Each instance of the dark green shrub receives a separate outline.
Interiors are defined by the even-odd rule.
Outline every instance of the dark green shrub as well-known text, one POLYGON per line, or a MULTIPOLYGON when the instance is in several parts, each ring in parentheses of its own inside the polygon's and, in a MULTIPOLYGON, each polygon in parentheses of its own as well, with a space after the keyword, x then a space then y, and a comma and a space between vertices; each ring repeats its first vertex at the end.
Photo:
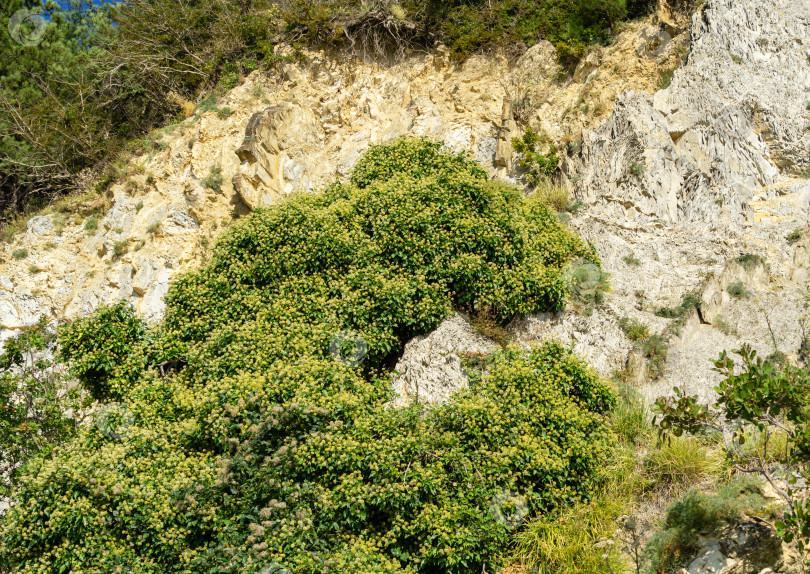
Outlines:
POLYGON ((660 317, 669 318, 681 318, 685 316, 687 312, 693 309, 700 309, 701 301, 699 297, 693 294, 684 294, 681 304, 673 308, 667 307, 659 309, 655 314, 660 317))
POLYGON ((124 389, 112 389, 109 381, 116 369, 132 353, 135 346, 144 336, 145 327, 141 319, 136 316, 132 307, 128 302, 122 301, 114 305, 102 308, 90 317, 78 319, 62 328, 59 334, 59 359, 69 364, 71 372, 90 393, 95 400, 102 400, 123 393, 124 389))
POLYGON ((517 161, 520 167, 527 171, 527 178, 532 185, 536 186, 543 182, 548 181, 558 167, 560 159, 555 145, 549 145, 546 153, 540 153, 538 146, 541 142, 541 136, 534 131, 532 127, 527 127, 523 135, 519 138, 514 138, 512 144, 515 151, 523 156, 517 161))
POLYGON ((336 184, 319 193, 297 195, 242 219, 220 239, 207 266, 179 278, 166 296, 167 317, 159 330, 147 334, 124 303, 67 326, 61 337, 64 355, 79 378, 94 394, 120 400, 115 412, 132 413, 126 434, 90 426, 55 460, 29 475, 0 531, 0 561, 24 572, 44 560, 55 570, 151 572, 216 572, 254 574, 274 562, 296 574, 329 571, 353 573, 497 571, 513 534, 503 515, 522 518, 588 499, 601 480, 613 438, 604 418, 616 401, 607 386, 569 350, 553 342, 527 353, 512 349, 496 354, 473 388, 440 407, 391 409, 390 369, 408 339, 432 329, 456 307, 487 311, 500 322, 516 313, 561 308, 567 293, 562 271, 572 258, 593 254, 541 204, 524 199, 518 190, 487 180, 480 168, 432 143, 404 140, 373 150, 354 173, 364 186, 336 184), (329 352, 339 341, 360 340, 368 354, 351 363, 329 352), (490 509, 510 491, 519 504, 490 509))
POLYGON ((750 271, 755 267, 759 265, 765 265, 765 260, 761 256, 754 254, 750 253, 746 253, 736 258, 736 262, 743 266, 746 270, 750 271))

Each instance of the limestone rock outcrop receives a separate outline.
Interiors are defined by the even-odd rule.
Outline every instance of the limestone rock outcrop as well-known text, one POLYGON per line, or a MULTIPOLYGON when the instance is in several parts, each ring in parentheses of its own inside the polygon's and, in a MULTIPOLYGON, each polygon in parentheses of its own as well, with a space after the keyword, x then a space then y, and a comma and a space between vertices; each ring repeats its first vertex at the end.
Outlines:
POLYGON ((271 205, 279 198, 296 190, 311 191, 311 184, 306 175, 307 171, 300 159, 323 144, 324 137, 319 122, 310 111, 288 102, 283 102, 264 111, 255 113, 250 119, 245 131, 245 140, 235 152, 242 163, 233 180, 233 186, 250 209, 271 205))
POLYGON ((612 217, 642 223, 659 219, 670 223, 697 222, 702 225, 719 222, 737 229, 753 216, 749 204, 761 189, 776 184, 782 172, 804 172, 810 165, 810 107, 810 63, 806 38, 810 35, 807 0, 771 0, 765 3, 753 0, 711 0, 694 16, 691 33, 692 43, 687 65, 676 71, 669 86, 655 94, 627 92, 616 101, 613 116, 596 130, 585 134, 580 162, 569 165, 570 175, 577 180, 578 197, 612 217))
POLYGON ((476 332, 466 320, 459 315, 454 315, 441 323, 439 327, 427 336, 418 337, 406 344, 404 351, 394 370, 393 388, 398 397, 389 404, 395 408, 409 405, 415 402, 428 405, 443 404, 455 393, 463 389, 469 388, 468 377, 463 368, 461 354, 479 354, 488 355, 499 349, 495 343, 476 332))
MULTIPOLYGON (((810 60, 808 56, 810 0, 708 0, 691 20, 691 51, 685 64, 673 74, 670 85, 653 94, 630 90, 616 99, 612 116, 597 128, 583 133, 582 149, 564 162, 563 172, 575 188, 575 196, 588 206, 572 219, 571 225, 595 244, 605 270, 611 274, 610 306, 620 315, 634 316, 669 339, 668 359, 664 377, 644 387, 644 394, 651 400, 677 385, 708 400, 717 381, 710 364, 722 350, 732 351, 747 342, 764 358, 778 351, 797 361, 803 334, 802 320, 810 251, 806 233, 810 201, 810 183, 807 179, 810 156, 810 60), (663 307, 677 307, 687 293, 701 299, 699 313, 687 315, 678 329, 655 315, 663 307), (749 269, 736 261, 762 261, 749 269)), ((684 22, 662 2, 656 18, 660 23, 644 50, 682 28, 684 22)), ((596 347, 611 348, 607 341, 596 347)))

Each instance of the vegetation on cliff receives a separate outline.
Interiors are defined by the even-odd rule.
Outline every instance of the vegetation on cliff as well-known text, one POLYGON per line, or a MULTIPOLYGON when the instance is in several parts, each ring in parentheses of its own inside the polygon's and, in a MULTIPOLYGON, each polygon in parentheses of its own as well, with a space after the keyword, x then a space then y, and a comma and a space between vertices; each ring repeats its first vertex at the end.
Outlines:
POLYGON ((525 517, 588 500, 604 478, 605 463, 615 439, 605 416, 616 402, 609 388, 570 351, 552 342, 527 353, 510 348, 492 357, 486 374, 448 404, 432 409, 390 409, 390 365, 408 339, 436 327, 454 308, 487 312, 504 322, 517 313, 561 308, 568 294, 566 267, 580 258, 596 261, 593 253, 543 205, 488 177, 477 164, 425 140, 400 140, 372 149, 359 163, 349 184, 335 184, 320 193, 300 195, 243 219, 221 238, 207 266, 181 277, 169 291, 167 316, 160 328, 145 328, 124 302, 76 322, 60 332, 61 352, 86 390, 98 399, 92 425, 82 425, 68 445, 29 460, 19 474, 13 505, 0 530, 0 561, 10 572, 286 572, 446 572, 493 571, 504 558, 514 529, 525 517))

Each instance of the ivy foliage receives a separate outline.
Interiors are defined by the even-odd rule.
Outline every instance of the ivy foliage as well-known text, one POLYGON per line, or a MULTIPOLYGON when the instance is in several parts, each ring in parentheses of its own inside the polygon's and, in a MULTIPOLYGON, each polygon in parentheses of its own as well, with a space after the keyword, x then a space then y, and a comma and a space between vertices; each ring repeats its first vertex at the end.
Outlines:
POLYGON ((391 399, 390 366, 410 337, 426 333, 456 309, 487 309, 503 321, 518 313, 560 308, 569 294, 561 272, 570 260, 594 255, 542 205, 487 177, 480 167, 432 142, 403 139, 372 149, 359 163, 349 184, 335 184, 320 193, 300 195, 241 220, 220 239, 207 266, 179 278, 167 295, 167 317, 159 329, 140 332, 124 305, 106 309, 66 330, 64 355, 79 375, 100 382, 111 402, 99 405, 100 423, 82 429, 70 446, 26 476, 0 532, 0 560, 11 572, 254 573, 258 572, 429 573, 495 571, 509 544, 516 508, 491 508, 500 501, 519 501, 520 516, 588 499, 601 478, 613 437, 602 416, 615 402, 607 386, 568 349, 551 343, 527 353, 510 348, 491 357, 488 373, 441 408, 386 408, 391 399), (363 364, 335 359, 329 346, 354 359, 345 342, 363 340, 363 364), (106 343, 89 336, 91 331, 121 334, 106 343), (334 345, 336 334, 353 333, 334 345))
POLYGON ((103 308, 90 317, 78 319, 62 328, 59 334, 59 353, 60 359, 71 362, 71 372, 77 378, 96 400, 104 400, 109 398, 108 380, 113 374, 116 368, 129 354, 132 347, 143 338, 145 330, 144 322, 136 316, 132 305, 124 300, 114 305, 103 308))

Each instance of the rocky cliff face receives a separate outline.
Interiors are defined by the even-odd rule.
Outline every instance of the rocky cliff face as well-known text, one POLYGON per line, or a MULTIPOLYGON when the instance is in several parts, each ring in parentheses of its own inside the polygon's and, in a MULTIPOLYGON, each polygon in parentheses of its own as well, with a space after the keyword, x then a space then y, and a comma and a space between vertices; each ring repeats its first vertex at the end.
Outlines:
POLYGON ((572 224, 597 244, 607 270, 612 272, 614 293, 611 303, 617 314, 628 314, 652 324, 651 310, 677 304, 684 293, 695 293, 702 301, 700 312, 690 315, 679 337, 673 338, 668 368, 664 378, 649 389, 650 396, 669 391, 675 383, 704 394, 713 386, 709 360, 746 342, 766 356, 777 350, 795 357, 801 343, 802 294, 806 288, 807 268, 806 235, 796 241, 807 225, 810 182, 796 174, 806 173, 810 158, 810 2, 782 0, 767 1, 711 0, 693 17, 691 51, 687 64, 675 72, 671 85, 653 95, 628 91, 617 100, 612 117, 585 135, 581 155, 568 161, 567 174, 576 184, 577 194, 590 208, 572 224), (743 283, 748 294, 738 299, 729 295, 728 286, 743 283))
MULTIPOLYGON (((151 152, 132 159, 126 179, 113 187, 114 202, 94 230, 78 219, 43 214, 30 220, 26 232, 2 248, 0 267, 0 338, 46 315, 55 320, 85 315, 101 304, 129 298, 150 321, 162 317, 162 297, 175 273, 197 266, 220 231, 248 210, 275 203, 291 192, 314 190, 337 178, 346 178, 367 146, 402 135, 429 136, 476 157, 497 177, 520 183, 510 145, 522 122, 540 123, 553 141, 570 141, 562 171, 586 207, 569 223, 596 245, 613 287, 606 303, 589 316, 574 313, 523 318, 511 328, 520 345, 552 337, 569 342, 604 375, 630 365, 643 372, 643 364, 618 326, 619 318, 632 315, 660 333, 670 322, 653 314, 660 307, 677 305, 684 293, 695 293, 704 300, 700 313, 690 313, 671 345, 665 377, 648 388, 651 396, 677 383, 702 392, 712 387, 709 359, 746 341, 766 355, 777 349, 795 357, 801 341, 802 296, 810 267, 810 235, 789 243, 786 235, 807 225, 810 184, 798 175, 810 169, 810 33, 810 0, 711 0, 690 20, 664 0, 656 16, 627 25, 612 46, 594 50, 569 78, 561 81, 552 46, 542 42, 511 62, 498 56, 474 57, 459 66, 442 53, 413 55, 393 67, 311 53, 299 64, 287 63, 273 76, 256 72, 209 110, 157 134, 151 152), (727 287, 743 281, 751 296, 733 299, 727 287), (663 90, 658 82, 688 54, 688 59, 663 90), (763 256, 768 267, 751 258, 736 261, 745 252, 763 256)), ((483 345, 456 317, 436 333, 439 344, 412 343, 403 359, 402 391, 446 398, 447 388, 425 391, 418 381, 451 379, 466 384, 452 351, 483 345)))

